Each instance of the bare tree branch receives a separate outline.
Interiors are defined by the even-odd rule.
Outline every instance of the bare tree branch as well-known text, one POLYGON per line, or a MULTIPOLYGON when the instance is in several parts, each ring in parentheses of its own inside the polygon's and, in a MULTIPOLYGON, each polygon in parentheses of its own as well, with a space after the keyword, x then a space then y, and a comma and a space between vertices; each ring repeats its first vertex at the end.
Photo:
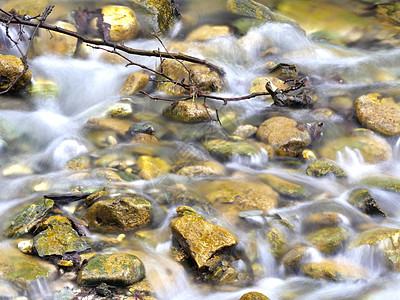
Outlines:
POLYGON ((102 46, 106 46, 131 54, 142 56, 154 57, 173 58, 178 59, 189 62, 205 65, 211 69, 215 71, 222 76, 226 74, 223 69, 205 60, 184 54, 180 53, 174 53, 162 52, 158 50, 151 50, 151 51, 136 49, 132 48, 120 43, 115 43, 110 41, 93 39, 83 36, 77 32, 61 28, 57 26, 38 21, 32 20, 26 20, 20 17, 14 15, 0 8, 0 12, 4 14, 0 14, 0 22, 6 24, 21 24, 26 26, 43 28, 51 31, 60 33, 77 38, 79 40, 88 44, 102 46))

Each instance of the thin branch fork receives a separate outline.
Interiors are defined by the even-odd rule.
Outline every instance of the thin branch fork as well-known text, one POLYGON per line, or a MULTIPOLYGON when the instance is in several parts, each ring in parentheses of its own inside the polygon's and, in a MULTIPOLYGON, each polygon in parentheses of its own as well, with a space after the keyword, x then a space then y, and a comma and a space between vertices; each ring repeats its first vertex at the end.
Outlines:
POLYGON ((143 56, 154 57, 172 58, 178 59, 189 62, 205 65, 211 69, 216 71, 220 75, 224 77, 225 73, 223 69, 205 60, 201 59, 181 53, 164 52, 157 50, 151 50, 151 51, 136 49, 123 45, 125 44, 111 42, 106 40, 99 40, 88 38, 76 32, 61 28, 57 26, 38 21, 32 20, 26 20, 10 13, 0 8, 0 12, 4 13, 0 15, 0 22, 6 24, 20 24, 32 27, 37 27, 60 33, 77 38, 79 40, 88 44, 102 46, 106 46, 131 54, 143 56))

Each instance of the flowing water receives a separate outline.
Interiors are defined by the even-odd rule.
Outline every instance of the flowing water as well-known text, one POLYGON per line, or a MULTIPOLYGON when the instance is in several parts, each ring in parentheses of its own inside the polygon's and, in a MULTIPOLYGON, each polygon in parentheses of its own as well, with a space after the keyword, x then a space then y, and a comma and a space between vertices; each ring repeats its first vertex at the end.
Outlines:
MULTIPOLYGON (((129 98, 137 118, 154 123, 156 135, 161 142, 155 146, 135 145, 123 142, 101 149, 90 139, 86 123, 89 118, 104 116, 109 106, 120 100, 119 90, 125 78, 140 68, 103 62, 99 57, 101 51, 93 50, 90 58, 82 59, 47 55, 30 58, 29 64, 34 76, 48 78, 55 82, 59 90, 57 96, 48 98, 40 96, 22 99, 2 96, 0 107, 0 167, 1 171, 0 214, 2 222, 23 203, 31 203, 46 194, 68 192, 74 189, 100 189, 107 183, 106 179, 96 176, 95 170, 85 173, 64 169, 66 162, 77 155, 89 153, 93 159, 112 153, 128 156, 141 151, 150 152, 171 163, 177 160, 177 155, 194 155, 199 161, 212 159, 195 138, 196 134, 205 135, 209 129, 212 134, 229 135, 236 126, 244 124, 258 125, 270 116, 285 115, 305 123, 323 121, 323 141, 350 134, 351 130, 360 126, 355 119, 347 116, 344 108, 330 117, 310 113, 313 109, 294 109, 275 107, 261 97, 225 105, 217 101, 209 101, 208 105, 218 111, 225 128, 215 124, 188 125, 169 121, 161 117, 161 111, 168 103, 161 101, 153 101, 139 94, 129 98), (27 167, 27 171, 15 176, 6 176, 5 169, 14 164, 27 167), (224 123, 224 117, 234 114, 233 120, 224 123)), ((129 233, 120 248, 138 251, 146 267, 147 276, 159 299, 238 299, 247 291, 258 291, 273 299, 399 299, 400 274, 390 270, 381 251, 374 245, 342 250, 327 257, 336 261, 350 261, 365 269, 368 274, 366 279, 355 281, 329 282, 287 273, 269 251, 270 246, 262 234, 271 218, 276 215, 294 225, 291 244, 306 243, 302 228, 304 219, 314 212, 340 212, 342 224, 354 237, 358 228, 372 224, 400 228, 400 194, 371 188, 370 192, 388 218, 373 218, 362 213, 347 202, 349 194, 359 186, 358 181, 365 175, 381 173, 400 177, 400 138, 383 136, 393 150, 390 160, 374 164, 365 162, 359 151, 350 149, 337 154, 336 161, 349 175, 344 181, 332 177, 319 179, 294 170, 304 169, 305 163, 298 165, 295 160, 270 160, 266 153, 248 158, 234 157, 223 163, 226 170, 226 177, 251 182, 258 174, 269 173, 304 186, 307 192, 306 200, 293 201, 271 211, 268 216, 254 214, 240 221, 230 213, 218 208, 202 211, 210 221, 228 229, 239 238, 238 248, 249 254, 258 255, 255 260, 263 272, 245 287, 202 284, 195 281, 193 275, 170 257, 171 237, 169 223, 174 216, 177 205, 165 205, 168 189, 175 184, 182 184, 204 196, 204 184, 209 178, 187 178, 173 174, 162 175, 153 180, 112 181, 108 188, 111 194, 117 194, 121 191, 140 193, 152 202, 154 215, 150 238, 142 239, 129 233)), ((355 100, 359 95, 370 92, 381 92, 399 99, 400 85, 400 49, 375 39, 368 43, 333 43, 305 33, 292 25, 266 22, 261 26, 252 28, 244 36, 234 35, 213 40, 200 47, 195 42, 187 53, 210 61, 225 69, 227 88, 221 95, 236 96, 248 94, 252 79, 266 75, 263 65, 269 60, 295 64, 302 73, 308 76, 318 94, 319 100, 318 107, 326 107, 334 96, 345 96, 355 100), (281 53, 267 58, 261 54, 269 47, 279 47, 281 53)), ((234 17, 226 12, 222 1, 177 1, 185 18, 164 41, 183 38, 189 30, 205 23, 232 24, 234 17)), ((28 292, 29 297, 51 299, 54 291, 72 283, 49 279, 33 282, 28 292)), ((158 41, 150 38, 142 38, 125 43, 131 47, 151 50, 160 48, 158 41)), ((303 261, 321 261, 325 255, 310 247, 303 261)), ((158 59, 130 56, 153 69, 159 63, 158 59)), ((69 2, 70 9, 95 6, 93 1, 69 2)), ((353 1, 355 5, 347 9, 371 9, 370 4, 353 1)), ((246 263, 240 259, 235 266, 238 270, 246 271, 246 263)), ((275 7, 282 1, 274 1, 275 7)), ((318 142, 312 150, 318 150, 318 142)))

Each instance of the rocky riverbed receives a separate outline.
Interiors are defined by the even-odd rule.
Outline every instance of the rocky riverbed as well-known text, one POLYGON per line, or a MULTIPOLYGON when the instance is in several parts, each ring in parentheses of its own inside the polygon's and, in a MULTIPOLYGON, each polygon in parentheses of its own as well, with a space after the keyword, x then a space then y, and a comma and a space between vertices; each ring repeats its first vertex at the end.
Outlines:
POLYGON ((16 1, 0 1, 0 8, 28 18, 41 15, 50 4, 55 5, 45 22, 89 38, 144 50, 189 55, 199 59, 198 63, 181 59, 133 55, 111 47, 99 49, 60 32, 41 29, 30 39, 33 29, 25 26, 22 33, 16 25, 0 26, 0 142, 0 209, 2 232, 0 243, 0 298, 9 299, 229 299, 377 299, 399 296, 400 246, 400 51, 400 5, 370 1, 351 1, 345 5, 338 1, 276 1, 230 0, 208 1, 126 0, 116 5, 108 2, 16 1))

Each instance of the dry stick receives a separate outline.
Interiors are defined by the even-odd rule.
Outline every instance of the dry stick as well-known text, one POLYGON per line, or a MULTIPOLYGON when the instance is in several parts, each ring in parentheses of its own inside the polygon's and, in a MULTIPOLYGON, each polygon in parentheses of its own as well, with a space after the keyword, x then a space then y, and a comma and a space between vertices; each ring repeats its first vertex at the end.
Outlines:
POLYGON ((50 31, 61 33, 66 35, 74 37, 88 44, 111 47, 118 50, 131 54, 143 56, 156 57, 170 58, 175 57, 176 59, 180 59, 186 61, 200 64, 205 65, 214 70, 219 74, 223 76, 225 73, 223 69, 205 60, 199 59, 195 57, 183 54, 184 53, 171 53, 163 52, 156 50, 151 50, 151 51, 136 49, 123 45, 125 44, 111 42, 106 40, 97 40, 88 38, 83 36, 76 32, 61 28, 57 26, 41 22, 37 22, 29 20, 25 20, 17 16, 15 16, 0 8, 0 12, 3 12, 7 16, 0 15, 0 23, 6 23, 10 20, 6 16, 11 17, 12 15, 13 19, 9 23, 16 24, 20 24, 32 27, 38 26, 40 28, 46 29, 50 31))
MULTIPOLYGON (((24 66, 24 68, 22 71, 5 90, 0 92, 0 95, 4 94, 10 91, 11 89, 16 83, 27 71, 29 67, 27 60, 28 53, 31 47, 33 42, 33 38, 40 26, 46 19, 51 12, 55 5, 51 5, 47 7, 43 13, 42 16, 38 21, 32 33, 29 38, 29 42, 30 41, 25 54, 22 51, 18 44, 18 41, 16 41, 10 36, 9 31, 9 27, 13 19, 20 19, 15 16, 9 13, 0 8, 0 12, 1 11, 10 17, 6 23, 6 35, 15 45, 21 55, 21 60, 24 66)), ((19 36, 22 36, 22 28, 20 23, 19 25, 20 27, 19 36)), ((39 16, 35 17, 36 18, 39 16)))

